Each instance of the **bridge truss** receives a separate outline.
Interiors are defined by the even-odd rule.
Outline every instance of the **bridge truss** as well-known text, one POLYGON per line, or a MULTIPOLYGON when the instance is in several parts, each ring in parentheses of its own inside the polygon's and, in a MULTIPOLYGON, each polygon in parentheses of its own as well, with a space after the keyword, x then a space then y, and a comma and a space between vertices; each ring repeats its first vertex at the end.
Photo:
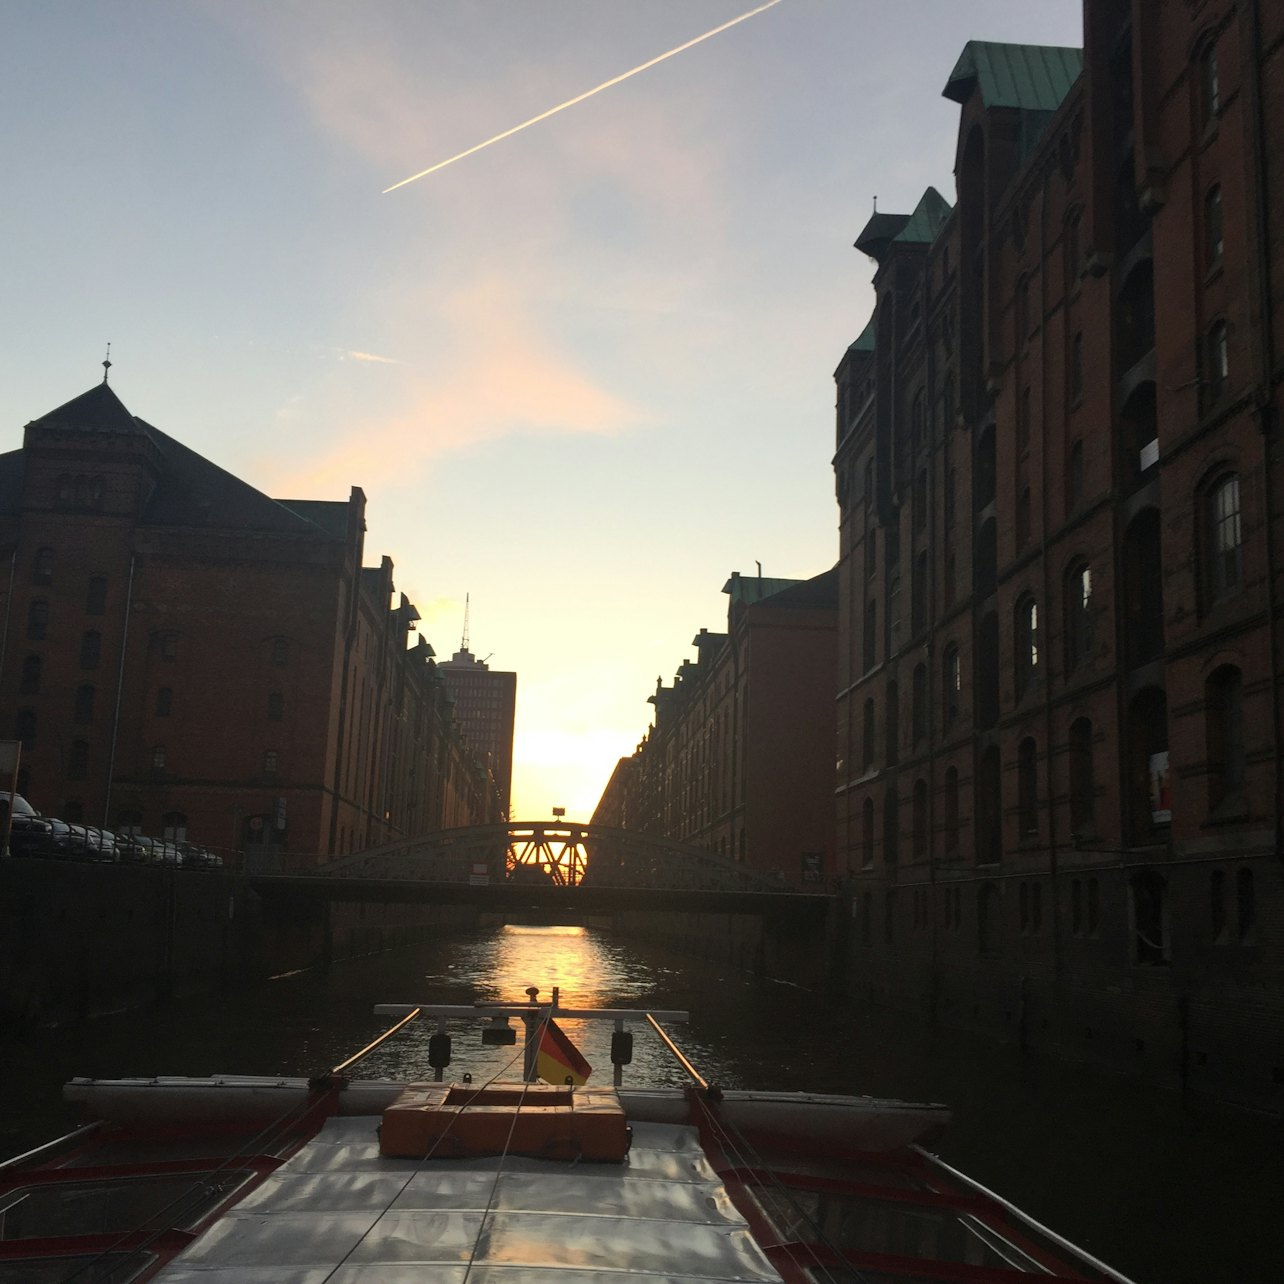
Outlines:
POLYGON ((511 822, 499 825, 442 830, 413 841, 386 846, 347 856, 321 867, 316 873, 361 878, 410 879, 451 883, 530 882, 565 887, 577 886, 732 891, 782 891, 780 884, 703 848, 599 825, 573 823, 511 822))

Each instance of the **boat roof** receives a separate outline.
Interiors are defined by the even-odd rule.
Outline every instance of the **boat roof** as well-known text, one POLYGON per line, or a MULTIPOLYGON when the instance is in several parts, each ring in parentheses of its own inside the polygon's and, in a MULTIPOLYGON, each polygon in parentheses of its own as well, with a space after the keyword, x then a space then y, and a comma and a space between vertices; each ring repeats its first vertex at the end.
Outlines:
POLYGON ((317 1136, 188 1248, 156 1278, 172 1284, 267 1284, 355 1284, 359 1281, 434 1280, 539 1284, 572 1276, 583 1284, 640 1280, 781 1281, 706 1158, 694 1126, 636 1123, 627 1164, 569 1164, 512 1156, 432 1160, 394 1159, 377 1153, 374 1117, 329 1118, 317 1136))

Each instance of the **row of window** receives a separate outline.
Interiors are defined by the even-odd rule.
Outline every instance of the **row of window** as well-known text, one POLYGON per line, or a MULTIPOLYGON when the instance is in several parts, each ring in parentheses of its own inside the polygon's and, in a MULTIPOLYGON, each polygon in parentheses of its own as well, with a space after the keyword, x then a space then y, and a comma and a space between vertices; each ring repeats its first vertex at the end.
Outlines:
MULTIPOLYGON (((47 599, 35 599, 29 604, 26 633, 27 640, 40 641, 46 640, 50 616, 50 605, 47 599)), ((97 630, 87 630, 82 635, 80 667, 91 668, 98 666, 101 652, 101 633, 97 630)), ((152 635, 152 646, 162 659, 173 660, 178 659, 180 634, 174 631, 160 631, 152 635)), ((273 638, 269 644, 269 660, 274 667, 285 667, 289 662, 289 641, 285 638, 273 638)), ((102 609, 95 610, 87 606, 89 614, 102 614, 102 609)), ((102 580, 104 593, 106 581, 102 580)))
MULTIPOLYGON (((1172 935, 1167 880, 1155 870, 1143 870, 1131 875, 1128 885, 1132 961, 1139 965, 1167 964, 1171 955, 1172 935)), ((1232 875, 1221 868, 1209 874, 1206 936, 1214 945, 1254 945, 1256 937, 1256 889, 1253 871, 1243 866, 1232 875)), ((976 949, 983 956, 995 956, 1003 949, 1005 920, 1004 896, 996 882, 979 884, 975 892, 976 949)), ((1075 878, 1070 882, 1070 932, 1077 938, 1097 938, 1101 936, 1102 909, 1099 880, 1095 877, 1075 878)), ((1038 879, 1025 879, 1017 883, 1017 931, 1026 937, 1043 932, 1043 885, 1038 879)), ((963 888, 957 884, 943 886, 939 899, 941 928, 957 935, 963 926, 963 888)), ((873 945, 873 891, 860 892, 852 905, 862 945, 873 945)), ((931 929, 931 888, 911 888, 911 927, 918 934, 931 929)), ((899 910, 898 888, 883 889, 883 944, 895 944, 899 910)))
MULTIPOLYGON (((92 684, 80 684, 76 689, 73 706, 73 721, 82 726, 94 721, 95 688, 92 684)), ((21 690, 23 694, 38 694, 40 690, 42 667, 41 657, 32 655, 24 659, 22 671, 21 690)), ((154 706, 154 716, 166 717, 171 715, 173 707, 173 687, 162 686, 157 688, 154 706)), ((267 697, 266 716, 269 721, 282 721, 284 717, 284 693, 272 692, 267 697)), ((27 717, 22 724, 30 730, 24 741, 28 746, 35 741, 35 711, 26 710, 27 717)), ((96 667, 90 664, 81 667, 96 667)))
MULTIPOLYGON (((1235 666, 1224 664, 1206 678, 1204 696, 1207 803, 1209 819, 1236 819, 1247 813, 1245 724, 1242 672, 1235 666)), ((1168 774, 1167 704, 1162 692, 1149 689, 1140 693, 1130 706, 1125 743, 1123 794, 1129 805, 1131 838, 1136 842, 1148 841, 1157 829, 1171 822, 1168 774)), ((1097 836, 1096 802, 1095 730, 1089 718, 1079 717, 1070 724, 1068 738, 1069 819, 1073 840, 1082 842, 1097 836)), ((998 863, 1002 853, 1001 766, 998 747, 990 745, 980 755, 975 782, 976 863, 998 863)), ((1021 842, 1039 840, 1041 808, 1037 742, 1029 735, 1018 742, 1016 760, 1017 830, 1021 842)), ((960 781, 957 767, 949 766, 944 775, 939 826, 946 855, 960 851, 960 781)), ((891 781, 883 793, 883 861, 890 865, 900 861, 900 798, 897 781, 891 781)), ((929 786, 922 776, 913 785, 911 839, 914 860, 925 859, 929 852, 929 786)), ((862 804, 861 861, 866 867, 876 862, 876 802, 868 795, 862 804)), ((873 701, 866 701, 866 752, 873 738, 873 701)), ((893 704, 888 704, 889 736, 895 736, 893 704)))

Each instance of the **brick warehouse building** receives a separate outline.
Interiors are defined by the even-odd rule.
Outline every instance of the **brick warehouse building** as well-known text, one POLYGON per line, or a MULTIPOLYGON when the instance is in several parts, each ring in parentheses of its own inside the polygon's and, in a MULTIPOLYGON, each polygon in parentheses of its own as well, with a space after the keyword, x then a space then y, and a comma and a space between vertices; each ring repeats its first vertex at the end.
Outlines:
POLYGON ((700 631, 693 641, 698 657, 682 665, 671 688, 656 682, 654 725, 631 759, 620 760, 594 813, 593 821, 701 846, 792 885, 826 884, 834 873, 834 819, 832 785, 833 682, 836 636, 836 573, 833 569, 806 581, 732 575, 723 588, 729 597, 727 633, 700 631))
POLYGON ((853 876, 857 988, 877 1000, 1258 1106, 1284 1105, 1280 759, 1281 473, 1278 459, 1284 254, 1284 7, 1222 0, 1085 0, 1085 51, 969 43, 943 90, 960 108, 954 208, 930 188, 911 215, 874 214, 855 244, 875 260, 875 314, 839 364, 836 475, 840 528, 838 857, 853 876))
POLYGON ((49 815, 194 842, 259 858, 315 860, 440 827, 492 819, 484 775, 459 735, 427 642, 407 647, 418 614, 403 594, 395 602, 391 560, 362 567, 365 495, 355 486, 346 501, 272 500, 130 413, 105 382, 26 426, 23 448, 0 456, 0 544, 10 568, 0 583, 0 726, 24 744, 20 791, 49 815))

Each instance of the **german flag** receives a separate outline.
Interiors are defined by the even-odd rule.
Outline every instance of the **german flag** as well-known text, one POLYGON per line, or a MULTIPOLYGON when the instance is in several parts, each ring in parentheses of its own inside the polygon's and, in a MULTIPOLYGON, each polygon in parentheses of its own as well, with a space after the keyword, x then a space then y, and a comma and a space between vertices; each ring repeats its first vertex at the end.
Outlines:
POLYGON ((586 1082, 592 1071, 592 1067, 553 1020, 549 1019, 543 1029, 536 1055, 536 1072, 539 1078, 550 1084, 563 1085, 569 1080, 574 1086, 581 1086, 586 1082))

